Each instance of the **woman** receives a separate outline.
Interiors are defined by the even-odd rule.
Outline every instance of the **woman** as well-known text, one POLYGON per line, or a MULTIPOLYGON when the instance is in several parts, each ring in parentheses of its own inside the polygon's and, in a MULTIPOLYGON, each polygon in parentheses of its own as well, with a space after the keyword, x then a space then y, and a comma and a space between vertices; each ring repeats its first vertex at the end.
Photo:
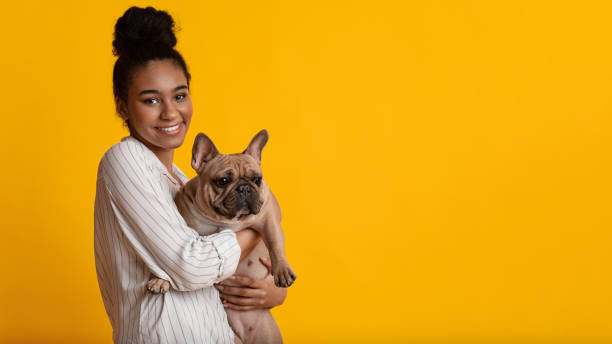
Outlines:
MULTIPOLYGON (((144 8, 132 7, 116 22, 113 54, 118 56, 113 73, 113 87, 117 111, 131 134, 107 150, 99 163, 94 216, 94 243, 97 276, 106 311, 113 328, 114 343, 234 343, 234 334, 228 324, 224 307, 240 310, 281 305, 286 295, 286 289, 275 287, 271 275, 263 280, 240 278, 232 279, 244 287, 224 287, 221 295, 212 285, 231 276, 242 258, 247 256, 260 240, 259 234, 248 228, 235 233, 228 229, 208 236, 199 236, 195 230, 187 226, 173 202, 173 195, 188 179, 173 162, 174 150, 182 145, 192 117, 192 106, 189 90, 190 74, 182 57, 174 48, 176 40, 173 30, 174 22, 168 14, 150 7, 144 8), (154 294, 147 291, 145 284, 153 274, 170 282, 171 288, 164 294, 154 294)), ((268 266, 270 261, 261 261, 268 266)))

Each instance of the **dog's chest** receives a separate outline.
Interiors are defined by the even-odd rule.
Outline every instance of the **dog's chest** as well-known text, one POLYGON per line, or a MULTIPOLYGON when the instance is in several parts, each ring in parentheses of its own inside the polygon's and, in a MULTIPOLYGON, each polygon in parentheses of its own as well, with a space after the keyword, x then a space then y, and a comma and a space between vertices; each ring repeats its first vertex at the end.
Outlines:
POLYGON ((201 235, 209 235, 220 231, 226 229, 230 229, 235 232, 239 231, 241 228, 238 226, 232 226, 222 223, 212 222, 206 218, 199 217, 195 217, 191 223, 188 222, 188 225, 193 228, 201 235))
POLYGON ((188 226, 196 230, 199 235, 209 235, 225 229, 230 229, 235 232, 236 232, 242 229, 242 224, 238 222, 231 224, 215 221, 199 213, 197 209, 193 207, 193 203, 185 202, 176 202, 179 211, 185 220, 188 226))

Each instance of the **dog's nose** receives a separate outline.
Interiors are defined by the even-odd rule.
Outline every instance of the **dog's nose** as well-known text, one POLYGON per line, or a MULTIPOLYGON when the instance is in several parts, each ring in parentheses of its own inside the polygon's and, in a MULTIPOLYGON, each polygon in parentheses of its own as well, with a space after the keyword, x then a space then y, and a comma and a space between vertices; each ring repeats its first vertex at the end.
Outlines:
POLYGON ((240 193, 249 194, 251 190, 250 191, 250 186, 247 184, 242 184, 237 187, 237 191, 240 193))

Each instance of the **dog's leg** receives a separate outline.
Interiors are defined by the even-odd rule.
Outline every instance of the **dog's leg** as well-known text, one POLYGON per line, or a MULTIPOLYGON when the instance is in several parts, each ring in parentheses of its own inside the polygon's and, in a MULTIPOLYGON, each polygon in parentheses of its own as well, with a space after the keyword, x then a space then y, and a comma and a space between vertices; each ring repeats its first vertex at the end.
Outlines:
POLYGON ((270 254, 272 274, 274 278, 276 286, 285 288, 290 286, 295 281, 296 276, 286 259, 284 245, 284 234, 280 222, 281 216, 280 207, 274 195, 270 191, 271 211, 266 215, 262 228, 259 230, 263 240, 270 254))
POLYGON ((169 290, 169 286, 170 286, 168 281, 158 278, 157 277, 152 275, 149 281, 148 281, 146 285, 148 290, 153 293, 159 294, 164 293, 169 290))

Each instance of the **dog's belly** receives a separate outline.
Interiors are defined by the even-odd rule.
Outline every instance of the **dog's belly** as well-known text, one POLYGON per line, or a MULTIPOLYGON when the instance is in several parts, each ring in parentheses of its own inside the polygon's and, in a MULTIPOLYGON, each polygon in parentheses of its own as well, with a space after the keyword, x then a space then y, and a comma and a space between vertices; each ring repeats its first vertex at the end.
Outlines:
MULTIPOLYGON (((258 309, 247 311, 239 311, 226 309, 228 320, 235 333, 244 344, 251 343, 282 343, 281 333, 275 320, 268 309, 258 309)), ((267 267, 260 262, 259 257, 265 257, 269 258, 269 253, 262 239, 249 255, 244 260, 240 262, 236 270, 235 275, 247 276, 256 279, 261 279, 266 278, 268 271, 267 267)))
POLYGON ((256 309, 248 311, 226 310, 230 325, 234 331, 237 339, 234 343, 253 344, 282 344, 283 342, 281 334, 277 324, 274 319, 269 309, 256 309))
MULTIPOLYGON (((239 311, 226 309, 228 321, 235 333, 237 338, 236 343, 241 343, 247 344, 255 343, 270 344, 282 343, 282 337, 278 326, 269 309, 257 309, 246 311, 239 311)), ((239 222, 231 226, 223 223, 218 223, 202 217, 194 213, 192 209, 184 209, 182 202, 177 202, 178 209, 185 219, 188 225, 193 228, 201 235, 209 235, 218 232, 223 229, 230 229, 235 232, 247 227, 244 223, 239 222)), ((264 279, 268 274, 268 268, 259 261, 260 256, 269 258, 269 253, 262 239, 259 242, 249 255, 239 263, 234 274, 248 277, 256 279, 264 279)), ((224 282, 230 285, 234 284, 227 280, 224 282)))
POLYGON ((268 273, 267 267, 260 262, 259 258, 262 257, 269 258, 269 254, 267 249, 263 240, 260 240, 259 242, 249 255, 239 263, 235 272, 235 275, 247 276, 256 279, 262 279, 266 277, 268 273))

